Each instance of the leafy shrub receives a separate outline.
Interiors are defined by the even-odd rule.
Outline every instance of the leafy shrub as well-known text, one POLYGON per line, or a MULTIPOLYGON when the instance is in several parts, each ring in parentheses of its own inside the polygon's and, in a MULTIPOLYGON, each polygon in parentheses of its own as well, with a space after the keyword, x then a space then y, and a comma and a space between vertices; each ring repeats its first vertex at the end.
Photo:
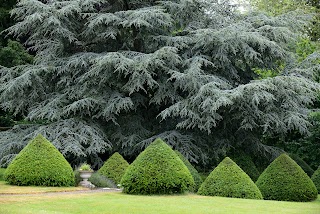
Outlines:
POLYGON ((263 171, 269 166, 272 161, 272 157, 267 156, 263 155, 259 155, 257 154, 253 156, 252 155, 252 160, 254 160, 254 163, 256 167, 259 172, 259 177, 263 171))
POLYGON ((9 184, 18 185, 50 186, 73 186, 75 181, 73 171, 70 165, 59 151, 46 139, 41 135, 39 135, 31 141, 16 157, 10 164, 5 172, 5 179, 9 184))
POLYGON ((250 156, 243 152, 238 152, 237 155, 232 155, 232 160, 236 162, 239 167, 255 182, 258 178, 260 174, 260 173, 252 160, 252 159, 250 156))
POLYGON ((74 170, 74 176, 75 182, 75 186, 78 186, 79 184, 82 180, 81 176, 80 178, 80 174, 79 170, 74 170))
POLYGON ((202 184, 199 189, 198 194, 202 195, 211 196, 217 196, 238 198, 257 199, 262 199, 262 195, 258 188, 255 184, 245 172, 234 162, 228 157, 226 157, 210 174, 207 178, 202 184))
MULTIPOLYGON (((199 174, 202 180, 202 183, 205 179, 206 181, 206 179, 209 175, 211 172, 200 172, 199 174)), ((200 186, 201 186, 201 185, 200 184, 200 186)))
MULTIPOLYGON (((91 175, 91 177, 87 180, 90 181, 94 186, 98 187, 102 187, 117 188, 117 185, 110 179, 105 176, 100 174, 101 173, 96 172, 91 175)), ((75 186, 78 186, 82 179, 80 176, 80 174, 79 170, 75 170, 74 172, 75 178, 75 186)))
POLYGON ((302 168, 304 172, 308 174, 309 178, 310 177, 313 175, 314 171, 306 162, 297 155, 295 154, 289 154, 290 157, 302 168))
POLYGON ((91 175, 91 177, 87 180, 89 181, 94 185, 97 187, 102 187, 117 188, 117 185, 110 179, 105 176, 100 174, 101 173, 96 172, 91 175))
POLYGON ((195 185, 194 186, 190 186, 189 190, 193 192, 197 192, 199 188, 203 181, 199 173, 198 172, 192 165, 179 151, 175 151, 178 156, 183 162, 186 165, 190 172, 194 180, 195 185))
POLYGON ((121 180, 121 179, 129 165, 127 161, 117 152, 110 157, 98 171, 101 174, 112 180, 114 183, 119 184, 121 180))
POLYGON ((189 189, 190 186, 194 185, 193 179, 188 169, 182 161, 170 147, 160 139, 157 139, 145 149, 128 168, 122 178, 121 183, 124 193, 135 194, 164 194, 181 193, 189 189))
POLYGON ((311 178, 315 185, 319 193, 320 193, 320 165, 319 167, 314 173, 311 178))
POLYGON ((0 126, 3 127, 12 127, 14 124, 14 120, 12 118, 13 116, 8 113, 4 112, 3 114, 5 115, 1 115, 2 111, 0 111, 0 126))
POLYGON ((0 168, 0 181, 3 181, 4 179, 4 174, 6 169, 4 168, 0 168))
POLYGON ((78 169, 80 171, 86 171, 93 172, 94 171, 89 164, 85 163, 83 163, 83 165, 82 163, 78 169))
POLYGON ((317 190, 315 186, 310 178, 295 161, 291 159, 288 155, 282 154, 271 163, 263 172, 258 179, 256 183, 260 190, 264 198, 268 200, 291 201, 311 201, 317 198, 317 190))

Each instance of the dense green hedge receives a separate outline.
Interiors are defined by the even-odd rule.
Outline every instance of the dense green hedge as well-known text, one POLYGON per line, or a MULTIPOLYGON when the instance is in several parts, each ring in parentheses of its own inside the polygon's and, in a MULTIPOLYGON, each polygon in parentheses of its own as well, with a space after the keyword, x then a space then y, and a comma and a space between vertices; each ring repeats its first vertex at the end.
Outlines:
POLYGON ((305 173, 307 173, 310 178, 313 175, 314 171, 306 162, 297 155, 295 154, 289 154, 290 157, 303 169, 305 173))
POLYGON ((318 168, 314 173, 311 178, 315 185, 318 191, 319 194, 320 192, 320 165, 318 168))
POLYGON ((202 195, 211 196, 217 196, 238 198, 257 199, 262 199, 262 195, 261 193, 255 184, 247 174, 234 162, 228 157, 226 157, 210 174, 203 183, 200 187, 198 194, 202 195))
MULTIPOLYGON (((202 182, 206 180, 206 179, 212 171, 210 172, 199 172, 199 174, 202 180, 202 182)), ((201 186, 201 185, 200 184, 200 186, 201 186)))
POLYGON ((260 173, 252 160, 252 158, 247 154, 243 152, 238 152, 237 154, 233 154, 232 156, 232 160, 237 163, 237 164, 252 180, 253 181, 255 182, 258 178, 260 174, 260 173))
POLYGON ((16 157, 10 164, 5 172, 5 179, 9 184, 18 185, 50 186, 73 186, 75 182, 74 179, 74 174, 72 169, 70 165, 59 151, 46 139, 41 135, 39 135, 31 141, 16 157))
POLYGON ((3 181, 4 179, 4 174, 6 169, 4 168, 0 168, 0 181, 3 181))
POLYGON ((117 152, 110 157, 98 171, 101 174, 112 180, 115 184, 120 184, 121 179, 129 165, 127 161, 117 152))
POLYGON ((188 190, 190 186, 194 184, 193 178, 188 169, 182 161, 170 147, 160 139, 157 139, 145 149, 128 168, 122 178, 121 183, 124 193, 135 194, 164 194, 181 193, 188 190))
POLYGON ((74 174, 75 186, 78 186, 81 181, 84 180, 80 177, 80 173, 78 169, 76 169, 75 171, 74 169, 74 174))
POLYGON ((203 181, 199 173, 198 172, 192 165, 179 151, 175 151, 178 156, 183 162, 186 165, 190 172, 194 180, 195 185, 194 186, 190 186, 190 189, 188 189, 192 192, 197 192, 199 188, 203 181))
POLYGON ((256 183, 260 190, 264 198, 269 200, 290 201, 311 201, 317 198, 318 193, 316 188, 314 184, 310 178, 302 169, 299 165, 286 154, 282 154, 271 163, 260 176, 256 183))

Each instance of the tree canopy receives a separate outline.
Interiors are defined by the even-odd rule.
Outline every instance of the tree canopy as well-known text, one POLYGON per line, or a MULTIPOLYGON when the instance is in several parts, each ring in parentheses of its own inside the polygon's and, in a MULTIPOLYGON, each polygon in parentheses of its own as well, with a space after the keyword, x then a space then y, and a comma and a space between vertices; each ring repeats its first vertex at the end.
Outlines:
POLYGON ((313 41, 320 41, 320 2, 317 0, 284 0, 280 1, 274 0, 249 0, 252 6, 271 15, 280 15, 291 11, 298 10, 308 11, 313 14, 313 19, 309 26, 308 26, 306 30, 308 33, 309 38, 313 41))
POLYGON ((36 0, 22 0, 12 12, 18 22, 6 31, 17 37, 28 36, 27 44, 37 53, 33 64, 9 68, 3 67, 0 71, 0 103, 3 108, 26 117, 28 124, 15 126, 12 130, 0 133, 0 161, 4 166, 19 152, 30 138, 41 132, 70 160, 77 162, 86 159, 101 166, 100 155, 114 148, 126 155, 135 155, 159 136, 191 161, 205 160, 208 153, 214 154, 236 144, 250 145, 254 151, 271 151, 272 147, 261 144, 260 137, 264 134, 286 133, 293 130, 303 133, 308 133, 308 107, 315 99, 319 85, 310 78, 315 68, 295 63, 295 58, 289 47, 308 23, 309 17, 298 13, 285 14, 275 17, 257 13, 241 14, 227 1, 177 0, 154 1, 148 0, 78 0, 41 2, 36 0), (289 61, 281 74, 272 78, 256 79, 254 68, 272 69, 278 66, 279 61, 289 61))
MULTIPOLYGON (((316 0, 290 0, 276 1, 272 0, 268 1, 264 0, 250 0, 251 5, 271 15, 276 16, 297 10, 311 13, 313 18, 309 25, 306 28, 300 38, 292 48, 294 49, 298 57, 298 62, 302 62, 301 67, 306 66, 302 64, 308 63, 307 67, 314 69, 313 78, 315 81, 320 82, 320 60, 319 56, 320 50, 320 2, 316 0)), ((320 144, 317 139, 320 121, 319 118, 320 113, 319 110, 320 104, 319 100, 320 96, 318 96, 318 100, 312 105, 308 107, 314 111, 309 116, 309 122, 313 125, 309 130, 310 134, 306 135, 293 131, 289 133, 281 134, 274 136, 268 136, 265 140, 268 145, 269 140, 273 146, 276 141, 276 146, 283 149, 287 152, 297 154, 311 166, 316 169, 320 163, 317 157, 320 150, 320 144)), ((279 70, 267 71, 273 74, 278 74, 280 69, 279 70)), ((268 74, 266 71, 264 74, 268 74)))
MULTIPOLYGON (((0 66, 11 67, 18 65, 32 62, 32 56, 28 54, 22 44, 16 41, 14 41, 9 38, 3 33, 1 34, 2 31, 14 24, 13 18, 10 17, 10 10, 16 5, 16 0, 2 0, 0 3, 0 66)), ((14 117, 8 112, 3 111, 0 106, 0 127, 10 127, 14 125, 14 119, 17 119, 17 117, 14 117)))

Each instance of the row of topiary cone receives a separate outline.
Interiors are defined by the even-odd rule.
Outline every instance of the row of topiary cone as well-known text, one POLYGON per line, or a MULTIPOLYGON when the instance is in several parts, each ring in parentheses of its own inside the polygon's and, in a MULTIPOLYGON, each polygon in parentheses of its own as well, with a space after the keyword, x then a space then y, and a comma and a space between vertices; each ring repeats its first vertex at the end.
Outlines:
MULTIPOLYGON (((165 143, 161 139, 157 139, 142 152, 130 166, 122 157, 118 152, 112 155, 99 170, 99 173, 111 179, 116 183, 121 183, 123 188, 123 192, 131 194, 162 194, 181 193, 185 191, 198 191, 199 194, 204 195, 259 199, 283 200, 288 201, 309 201, 314 200, 317 196, 317 190, 313 182, 291 158, 284 154, 280 156, 273 162, 269 166, 261 175, 255 184, 246 173, 229 158, 225 158, 211 173, 203 183, 201 178, 196 170, 179 152, 175 152, 165 143)), ((5 173, 5 180, 11 184, 20 185, 68 186, 74 184, 74 178, 72 168, 59 151, 48 141, 43 136, 39 135, 22 150, 12 162, 7 169, 5 173)), ((320 184, 320 167, 315 173, 313 177, 316 184, 320 184)))
MULTIPOLYGON (((304 171, 288 155, 284 154, 273 161, 261 175, 255 184, 251 179, 237 164, 227 157, 215 168, 201 185, 198 191, 199 195, 217 196, 255 199, 262 199, 290 201, 311 201, 317 198, 318 192, 314 183, 304 171)), ((175 156, 170 147, 161 140, 157 139, 139 155, 126 171, 121 181, 125 193, 138 194, 178 193, 187 190, 188 186, 192 186, 193 182, 185 166, 175 156)), ((199 186, 195 185, 195 191, 199 186)))

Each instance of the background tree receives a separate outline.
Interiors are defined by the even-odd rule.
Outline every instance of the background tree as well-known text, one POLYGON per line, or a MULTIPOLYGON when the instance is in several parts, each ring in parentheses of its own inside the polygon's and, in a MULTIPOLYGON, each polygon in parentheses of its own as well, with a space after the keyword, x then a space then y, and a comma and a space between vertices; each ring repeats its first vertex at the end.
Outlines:
POLYGON ((258 9, 267 13, 270 15, 275 16, 279 15, 296 10, 301 10, 306 11, 310 13, 313 13, 313 19, 312 21, 306 30, 308 31, 309 38, 313 41, 319 41, 320 39, 320 2, 317 0, 284 0, 280 1, 272 0, 266 1, 268 0, 249 0, 250 4, 254 7, 258 8, 258 9))
MULTIPOLYGON (((30 63, 32 62, 32 56, 28 54, 24 47, 18 42, 14 41, 7 37, 5 37, 6 35, 2 33, 0 36, 0 66, 11 67, 16 66, 21 64, 30 63)), ((14 21, 10 16, 10 10, 16 5, 16 0, 0 0, 0 32, 13 25, 14 21)), ((0 127, 9 127, 14 125, 14 119, 18 119, 8 112, 7 112, 0 108, 0 127)))
POLYGON ((290 47, 308 22, 308 17, 301 14, 287 14, 277 17, 269 17, 258 13, 242 15, 227 1, 173 0, 169 1, 131 0, 116 1, 80 0, 41 2, 34 0, 20 1, 13 12, 18 22, 7 31, 10 35, 21 36, 30 35, 27 42, 36 53, 34 64, 0 69, 0 101, 2 106, 16 114, 23 113, 29 121, 44 121, 40 124, 20 125, 9 131, 0 133, 0 156, 2 164, 7 164, 32 136, 42 132, 74 165, 85 160, 98 165, 102 164, 101 155, 114 149, 128 156, 134 156, 158 137, 165 141, 191 161, 206 160, 207 155, 213 157, 231 147, 242 146, 251 151, 275 153, 273 147, 261 144, 261 135, 285 133, 295 130, 301 133, 307 133, 309 124, 307 118, 309 107, 315 99, 319 85, 310 78, 313 70, 307 66, 300 68, 291 64, 285 67, 281 75, 271 78, 255 80, 257 76, 253 68, 272 69, 278 66, 278 62, 293 60, 290 47))
MULTIPOLYGON (((320 50, 320 5, 319 1, 307 0, 292 1, 292 0, 279 1, 251 0, 251 4, 258 9, 266 12, 273 16, 275 16, 294 11, 298 9, 306 12, 313 13, 313 20, 307 27, 303 35, 293 47, 296 53, 298 60, 299 67, 304 68, 306 63, 308 68, 313 68, 313 79, 318 82, 320 82, 320 60, 319 56, 320 50)), ((320 129, 319 104, 319 100, 309 107, 314 112, 309 115, 309 120, 313 125, 308 136, 294 131, 288 133, 274 136, 267 136, 265 139, 265 143, 271 145, 275 145, 280 148, 281 148, 288 152, 297 154, 302 158, 315 170, 320 163, 320 161, 317 156, 320 150, 320 144, 317 139, 318 135, 317 131, 320 129), (277 144, 273 144, 276 140, 277 144)), ((270 70, 266 71, 257 69, 259 75, 263 78, 267 76, 273 75, 275 76, 279 74, 283 68, 278 69, 276 70, 270 70)))

